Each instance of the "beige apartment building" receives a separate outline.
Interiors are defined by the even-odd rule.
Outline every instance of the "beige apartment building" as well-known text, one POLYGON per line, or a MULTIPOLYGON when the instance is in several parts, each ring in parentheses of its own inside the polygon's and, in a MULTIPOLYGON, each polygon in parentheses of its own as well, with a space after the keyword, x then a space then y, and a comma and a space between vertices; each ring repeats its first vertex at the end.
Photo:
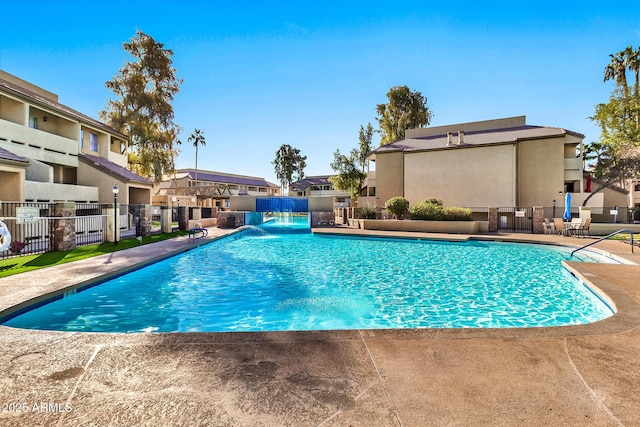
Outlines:
POLYGON ((127 169, 128 138, 105 124, 91 118, 58 102, 57 95, 5 72, 0 69, 0 201, 30 201, 51 202, 60 201, 113 203, 113 188, 116 184, 119 189, 118 199, 119 203, 151 203, 152 182, 127 169))
POLYGON ((289 185, 289 192, 292 196, 301 197, 333 197, 333 208, 344 208, 350 206, 350 195, 346 192, 336 190, 333 185, 329 180, 330 175, 325 175, 321 176, 310 176, 294 182, 289 185))
POLYGON ((166 176, 154 190, 153 203, 165 205, 196 206, 226 208, 231 196, 277 196, 281 194, 279 185, 268 182, 265 178, 198 169, 196 174, 196 169, 178 169, 175 174, 166 176))
MULTIPOLYGON (((370 165, 367 188, 364 192, 369 197, 360 197, 359 203, 383 206, 385 201, 396 196, 404 196, 412 204, 431 197, 442 199, 445 205, 483 209, 487 207, 551 207, 554 200, 558 208, 564 208, 565 193, 571 193, 574 213, 590 193, 586 193, 586 176, 583 166, 582 156, 584 135, 563 128, 528 125, 525 116, 514 117, 408 130, 404 140, 376 148, 369 157, 370 165)), ((600 209, 607 206, 629 206, 629 193, 621 189, 609 189, 591 196, 586 206, 600 209)))

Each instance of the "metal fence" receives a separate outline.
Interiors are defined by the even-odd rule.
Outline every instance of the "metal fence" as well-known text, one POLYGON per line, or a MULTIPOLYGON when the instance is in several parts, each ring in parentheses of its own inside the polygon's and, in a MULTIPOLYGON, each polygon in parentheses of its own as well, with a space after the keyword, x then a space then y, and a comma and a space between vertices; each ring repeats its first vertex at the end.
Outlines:
POLYGON ((48 218, 54 215, 53 209, 55 204, 51 203, 37 202, 18 203, 16 202, 3 202, 0 206, 0 217, 7 227, 11 235, 11 244, 7 250, 0 252, 0 258, 5 258, 25 254, 45 252, 49 250, 50 228, 50 222, 48 218))
MULTIPOLYGON (((8 250, 0 252, 0 259, 21 255, 47 252, 53 249, 52 244, 52 235, 55 231, 56 221, 60 219, 56 214, 55 209, 56 203, 36 202, 1 202, 0 207, 0 217, 6 225, 11 235, 12 242, 8 250)), ((96 204, 76 204, 76 216, 64 217, 75 221, 75 232, 76 246, 83 246, 103 242, 106 238, 106 205, 94 203, 96 204)))
POLYGON ((106 240, 106 225, 107 221, 106 214, 106 209, 108 205, 95 203, 91 204, 76 204, 76 242, 77 246, 83 246, 102 242, 106 240))
POLYGON ((525 233, 533 233, 533 208, 509 207, 502 207, 497 208, 498 214, 498 231, 507 231, 525 233))

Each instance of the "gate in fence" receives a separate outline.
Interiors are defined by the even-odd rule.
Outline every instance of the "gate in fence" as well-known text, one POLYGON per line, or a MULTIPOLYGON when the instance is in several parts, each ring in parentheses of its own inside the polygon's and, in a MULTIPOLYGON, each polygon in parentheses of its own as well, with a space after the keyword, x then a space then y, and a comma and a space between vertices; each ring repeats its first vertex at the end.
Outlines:
POLYGON ((525 233, 533 233, 533 208, 507 207, 497 208, 498 212, 498 231, 507 231, 525 233))

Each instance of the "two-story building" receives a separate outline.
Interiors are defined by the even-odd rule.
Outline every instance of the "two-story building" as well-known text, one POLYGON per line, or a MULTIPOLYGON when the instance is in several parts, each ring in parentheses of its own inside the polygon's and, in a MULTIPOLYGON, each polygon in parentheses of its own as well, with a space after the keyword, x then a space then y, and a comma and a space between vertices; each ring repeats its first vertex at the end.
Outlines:
POLYGON ((325 175, 323 176, 310 176, 298 181, 291 183, 289 187, 289 191, 291 195, 299 197, 333 197, 333 208, 350 207, 350 195, 346 192, 335 190, 329 179, 330 175, 325 175))
POLYGON ((155 204, 210 207, 227 208, 230 196, 280 196, 280 189, 278 185, 268 182, 264 178, 198 169, 178 169, 175 174, 168 175, 157 185, 153 199, 155 204))
MULTIPOLYGON (((585 191, 586 179, 582 157, 584 135, 563 128, 528 125, 524 116, 407 130, 406 139, 379 147, 370 154, 369 159, 376 166, 370 168, 367 192, 376 197, 361 197, 358 201, 373 204, 376 198, 382 203, 395 196, 406 197, 411 204, 433 197, 442 199, 445 205, 484 209, 488 207, 549 207, 554 203, 560 208, 564 207, 565 193, 571 193, 574 210, 591 194, 585 191)), ((616 205, 627 206, 629 197, 625 192, 608 189, 592 196, 586 205, 599 208, 616 205)))
POLYGON ((57 95, 5 72, 0 70, 0 201, 35 201, 46 202, 61 201, 109 203, 113 201, 113 188, 116 184, 119 189, 118 201, 122 203, 151 203, 152 182, 126 169, 129 138, 103 123, 58 102, 57 95))

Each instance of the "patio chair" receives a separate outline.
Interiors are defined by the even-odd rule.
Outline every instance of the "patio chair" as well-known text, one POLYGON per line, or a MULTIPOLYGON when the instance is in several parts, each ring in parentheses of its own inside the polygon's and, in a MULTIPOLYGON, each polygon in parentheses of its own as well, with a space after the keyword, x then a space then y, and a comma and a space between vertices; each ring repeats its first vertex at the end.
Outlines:
POLYGON ((567 228, 569 236, 570 235, 577 236, 578 232, 578 231, 582 225, 584 220, 580 218, 573 218, 566 228, 567 228))
POLYGON ((560 235, 567 236, 569 230, 565 228, 563 218, 553 218, 553 223, 557 234, 560 235))
POLYGON ((591 238, 589 230, 591 222, 591 218, 586 218, 581 224, 578 228, 575 229, 575 234, 579 234, 583 237, 585 237, 584 232, 586 231, 589 236, 591 238))
POLYGON ((555 224, 550 222, 549 218, 544 218, 542 225, 543 226, 544 234, 555 234, 556 232, 555 228, 555 224))

